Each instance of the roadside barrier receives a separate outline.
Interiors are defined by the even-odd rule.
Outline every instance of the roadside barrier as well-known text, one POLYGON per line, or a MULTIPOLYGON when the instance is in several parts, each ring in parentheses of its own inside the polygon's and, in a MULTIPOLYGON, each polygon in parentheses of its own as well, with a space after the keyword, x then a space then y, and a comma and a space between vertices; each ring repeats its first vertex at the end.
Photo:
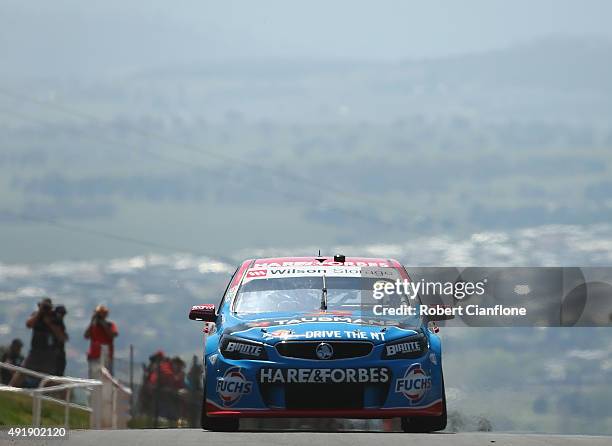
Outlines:
POLYGON ((105 367, 100 367, 100 379, 88 379, 49 375, 6 363, 0 362, 0 367, 32 377, 40 380, 37 388, 22 388, 0 385, 0 392, 9 392, 28 395, 32 398, 32 427, 40 427, 41 421, 42 401, 48 401, 64 406, 64 427, 69 427, 70 408, 82 410, 89 413, 90 419, 90 428, 125 428, 129 417, 131 394, 131 390, 120 383, 110 373, 105 367), (90 393, 90 405, 81 405, 70 401, 71 392, 75 389, 84 389, 90 393), (64 392, 64 399, 52 397, 47 394, 60 391, 64 392), (50 383, 58 383, 53 385, 47 385, 50 383))

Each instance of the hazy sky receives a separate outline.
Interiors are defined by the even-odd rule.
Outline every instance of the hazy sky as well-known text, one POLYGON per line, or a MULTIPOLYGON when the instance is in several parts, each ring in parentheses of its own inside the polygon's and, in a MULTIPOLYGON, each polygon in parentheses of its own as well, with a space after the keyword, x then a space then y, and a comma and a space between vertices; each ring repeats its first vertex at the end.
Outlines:
POLYGON ((610 37, 612 33, 609 20, 612 15, 612 2, 604 0, 497 0, 430 1, 386 0, 381 1, 345 0, 316 0, 302 1, 280 0, 236 1, 180 0, 171 2, 156 0, 107 0, 103 2, 84 2, 80 0, 56 0, 52 2, 24 2, 20 0, 1 0, 0 5, 0 70, 9 75, 51 75, 111 73, 127 70, 214 59, 290 58, 335 59, 397 59, 439 56, 502 47, 552 34, 600 34, 610 37))

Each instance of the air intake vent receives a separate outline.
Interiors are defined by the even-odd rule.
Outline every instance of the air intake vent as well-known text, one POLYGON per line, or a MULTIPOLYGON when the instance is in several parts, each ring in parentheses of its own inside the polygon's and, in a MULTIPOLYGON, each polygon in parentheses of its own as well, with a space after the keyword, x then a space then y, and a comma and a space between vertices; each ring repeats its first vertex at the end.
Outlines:
POLYGON ((356 358, 366 356, 372 352, 373 344, 369 342, 337 341, 316 341, 312 342, 290 341, 286 341, 276 344, 276 349, 281 356, 293 358, 316 360, 320 359, 316 353, 317 347, 323 342, 330 345, 333 349, 333 353, 329 360, 356 358))

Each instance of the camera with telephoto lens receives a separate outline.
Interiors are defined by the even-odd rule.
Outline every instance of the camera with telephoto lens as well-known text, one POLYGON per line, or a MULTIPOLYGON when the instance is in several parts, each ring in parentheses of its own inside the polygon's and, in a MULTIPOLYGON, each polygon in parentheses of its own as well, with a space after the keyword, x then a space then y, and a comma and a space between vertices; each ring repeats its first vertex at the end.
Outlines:
POLYGON ((53 308, 52 304, 50 302, 46 301, 42 301, 39 305, 40 311, 46 314, 48 314, 52 312, 53 308))

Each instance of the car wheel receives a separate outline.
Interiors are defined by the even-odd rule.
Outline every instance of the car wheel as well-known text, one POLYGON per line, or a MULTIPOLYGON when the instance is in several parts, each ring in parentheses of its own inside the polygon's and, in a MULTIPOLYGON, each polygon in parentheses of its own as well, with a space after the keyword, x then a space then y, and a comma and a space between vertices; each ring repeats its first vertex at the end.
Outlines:
POLYGON ((444 430, 447 425, 447 412, 445 391, 443 375, 442 376, 442 395, 443 413, 439 416, 401 417, 401 427, 404 433, 424 433, 444 430))
POLYGON ((233 432, 238 431, 239 427, 239 418, 212 417, 208 417, 206 411, 206 382, 204 382, 203 397, 202 407, 201 414, 201 425, 202 429, 211 431, 226 432, 233 432))

